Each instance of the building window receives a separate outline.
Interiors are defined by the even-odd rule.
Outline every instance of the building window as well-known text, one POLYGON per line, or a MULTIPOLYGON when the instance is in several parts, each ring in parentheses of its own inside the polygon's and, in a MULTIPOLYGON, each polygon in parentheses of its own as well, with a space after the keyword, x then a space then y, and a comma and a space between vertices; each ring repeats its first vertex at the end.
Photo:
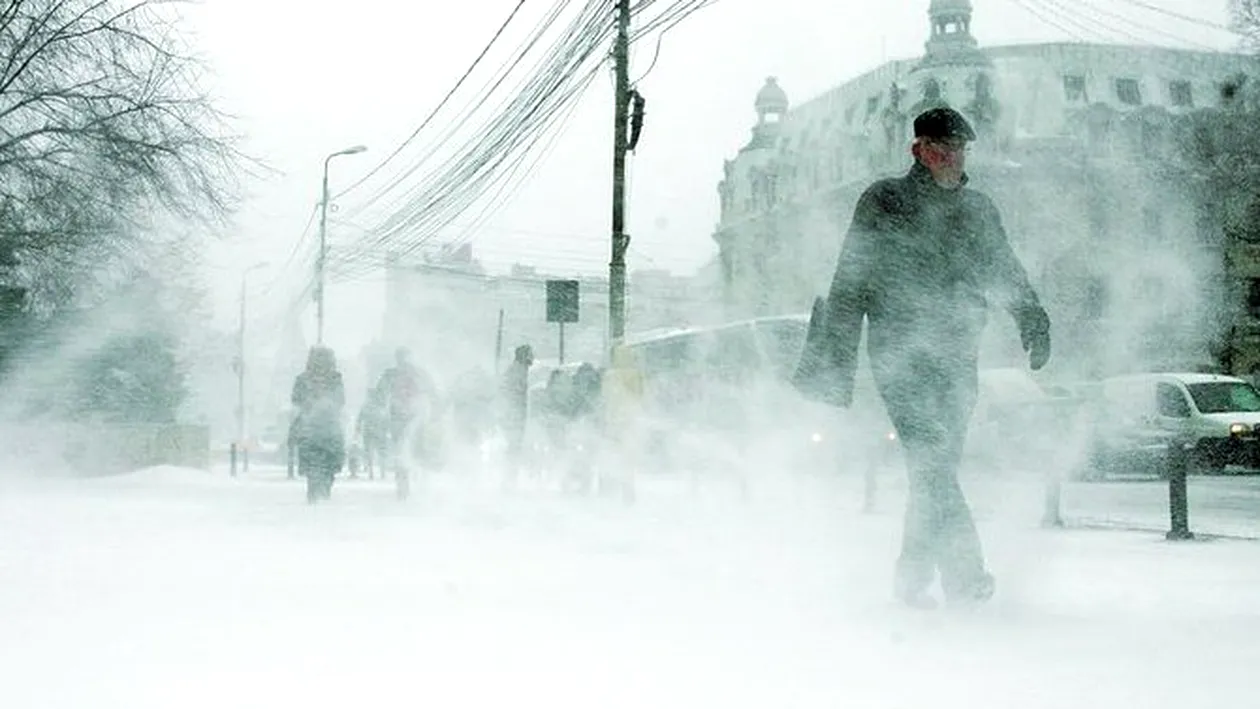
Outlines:
POLYGON ((1169 94, 1171 104, 1175 107, 1189 108, 1194 106, 1192 84, 1188 81, 1171 81, 1169 84, 1169 94))
POLYGON ((1247 311, 1250 316, 1260 318, 1260 278, 1253 278, 1248 281, 1247 307, 1247 311))
POLYGON ((1071 103, 1082 103, 1087 101, 1085 76, 1080 75, 1064 75, 1064 90, 1066 100, 1071 103))
POLYGON ((1138 80, 1129 78, 1122 78, 1115 81, 1116 96, 1120 103, 1125 105, 1136 106, 1142 104, 1142 99, 1140 87, 1138 80))
POLYGON ((1223 107, 1233 105, 1239 97, 1242 87, 1246 80, 1246 76, 1233 76, 1218 84, 1217 86, 1219 99, 1218 104, 1223 107))

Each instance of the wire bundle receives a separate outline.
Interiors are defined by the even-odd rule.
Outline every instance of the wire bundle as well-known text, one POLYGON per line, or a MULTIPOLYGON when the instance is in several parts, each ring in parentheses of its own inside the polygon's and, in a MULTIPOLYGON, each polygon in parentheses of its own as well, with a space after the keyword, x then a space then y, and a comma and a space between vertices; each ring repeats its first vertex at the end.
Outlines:
MULTIPOLYGON (((442 244, 448 248, 471 241, 543 160, 584 93, 604 65, 615 30, 616 0, 555 0, 524 39, 476 91, 464 91, 464 85, 501 40, 526 1, 518 0, 506 19, 448 93, 399 146, 361 178, 331 198, 352 202, 333 223, 356 226, 357 235, 346 241, 333 240, 327 263, 329 281, 340 282, 359 280, 381 267, 385 254, 400 258, 418 253, 470 212, 474 213, 457 228, 461 235, 442 244)), ((632 43, 656 34, 658 38, 693 12, 717 0, 640 0, 632 6, 632 43)), ((301 275, 295 305, 303 306, 312 291, 313 266, 317 250, 309 222, 269 292, 283 280, 294 269, 301 275)))

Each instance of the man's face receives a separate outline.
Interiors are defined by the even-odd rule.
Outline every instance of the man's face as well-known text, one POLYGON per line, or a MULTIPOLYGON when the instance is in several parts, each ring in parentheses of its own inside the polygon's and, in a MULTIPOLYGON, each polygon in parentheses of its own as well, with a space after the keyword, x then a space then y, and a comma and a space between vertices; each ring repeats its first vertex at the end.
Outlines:
POLYGON ((943 187, 952 189, 961 186, 965 169, 965 160, 969 145, 965 139, 957 138, 928 139, 921 145, 920 158, 938 184, 943 187))

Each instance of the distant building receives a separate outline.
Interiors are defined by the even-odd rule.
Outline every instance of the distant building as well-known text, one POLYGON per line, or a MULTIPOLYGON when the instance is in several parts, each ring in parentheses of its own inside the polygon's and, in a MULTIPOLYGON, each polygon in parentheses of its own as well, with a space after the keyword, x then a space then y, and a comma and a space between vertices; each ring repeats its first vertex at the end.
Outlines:
MULTIPOLYGON (((713 237, 719 246, 723 301, 730 317, 807 311, 812 298, 825 290, 857 197, 876 178, 902 174, 911 165, 912 117, 932 106, 949 105, 968 115, 980 137, 967 161, 973 184, 993 196, 1005 216, 1007 230, 1056 323, 1055 373, 1066 378, 1134 369, 1206 367, 1230 349, 1235 372, 1260 368, 1260 258, 1229 258, 1220 213, 1174 150, 1187 118, 1222 104, 1223 90, 1254 65, 1251 56, 1150 47, 1060 43, 981 48, 971 33, 971 0, 932 0, 928 13, 930 32, 923 57, 886 63, 794 108, 776 78, 769 78, 754 99, 757 118, 749 142, 727 163, 719 186, 720 218, 713 237), (1236 316, 1257 326, 1254 338, 1233 325, 1236 316), (1254 316, 1242 306, 1253 289, 1254 316)), ((984 355, 994 364, 1015 362, 1021 355, 1008 317, 992 329, 984 355)))
MULTIPOLYGON (((559 326, 546 322, 546 281, 552 279, 577 279, 580 290, 579 322, 565 326, 566 361, 588 360, 602 363, 608 347, 608 285, 606 277, 541 273, 536 267, 517 264, 506 274, 488 274, 468 251, 460 253, 458 258, 440 257, 423 263, 403 263, 396 259, 387 266, 386 305, 382 346, 409 345, 424 362, 454 362, 462 368, 480 367, 490 371, 494 367, 500 315, 502 311, 501 356, 507 360, 516 344, 530 343, 539 359, 556 359, 559 354, 559 326)), ((699 288, 697 279, 656 270, 632 270, 627 279, 628 331, 633 332, 673 325, 691 324, 717 301, 714 290, 699 288)))

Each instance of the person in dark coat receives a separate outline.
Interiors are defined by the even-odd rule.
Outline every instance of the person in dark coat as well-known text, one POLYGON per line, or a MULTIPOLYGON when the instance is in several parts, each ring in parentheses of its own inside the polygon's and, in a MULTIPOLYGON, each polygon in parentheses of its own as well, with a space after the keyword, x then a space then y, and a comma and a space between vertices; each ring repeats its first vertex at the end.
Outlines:
POLYGON ((401 347, 395 351, 396 364, 382 374, 378 384, 385 396, 389 453, 393 465, 398 497, 404 499, 409 496, 412 461, 422 457, 427 425, 431 421, 438 405, 437 387, 427 372, 414 364, 409 348, 401 347))
POLYGON ((874 381, 900 439, 907 461, 909 488, 902 548, 895 572, 896 596, 912 606, 935 605, 928 591, 938 571, 947 601, 985 601, 994 593, 994 579, 985 566, 981 543, 957 475, 968 423, 976 399, 980 340, 990 304, 1000 305, 1014 317, 1032 370, 1043 368, 1050 356, 1050 322, 1008 240, 997 208, 987 196, 966 186, 965 155, 976 134, 964 118, 951 108, 927 110, 914 120, 913 166, 906 176, 878 181, 859 198, 826 301, 816 305, 805 350, 793 382, 807 395, 839 407, 850 406, 863 320, 868 322, 868 349, 874 381))
POLYGON ((307 479, 307 501, 313 503, 330 497, 334 477, 343 467, 345 456, 345 440, 343 426, 343 411, 345 404, 344 384, 336 363, 335 354, 329 347, 317 346, 311 348, 305 370, 295 378, 291 401, 296 411, 296 430, 299 472, 307 479))
POLYGON ((514 483, 524 457, 524 443, 529 415, 529 371, 534 362, 534 355, 531 345, 519 345, 514 352, 514 361, 503 374, 500 387, 501 425, 507 444, 508 468, 506 472, 508 485, 514 483))
POLYGON ((575 372, 566 413, 571 450, 570 457, 562 483, 564 489, 569 492, 582 493, 589 492, 593 481, 594 466, 602 437, 601 398, 602 374, 592 364, 583 362, 575 372))
POLYGON ((364 403, 360 409, 356 422, 356 435, 363 450, 363 464, 370 480, 374 477, 378 468, 383 479, 386 475, 385 470, 389 439, 388 393, 383 386, 378 385, 369 389, 364 403))

